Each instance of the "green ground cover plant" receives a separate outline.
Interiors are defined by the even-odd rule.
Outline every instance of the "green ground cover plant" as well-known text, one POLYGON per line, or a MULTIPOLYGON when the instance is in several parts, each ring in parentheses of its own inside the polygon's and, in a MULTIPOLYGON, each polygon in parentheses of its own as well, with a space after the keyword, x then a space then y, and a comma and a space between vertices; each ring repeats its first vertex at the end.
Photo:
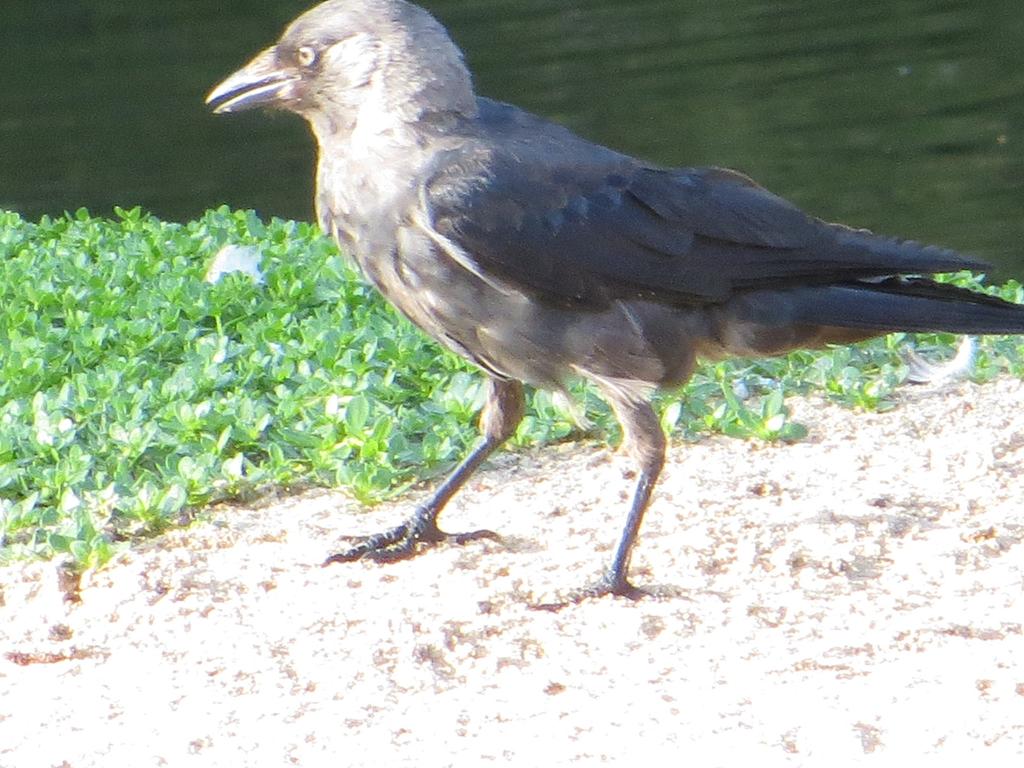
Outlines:
MULTIPOLYGON (((98 567, 130 542, 188 519, 212 501, 248 496, 270 486, 341 485, 364 503, 380 500, 450 466, 476 438, 475 415, 483 396, 481 381, 470 366, 430 342, 384 303, 329 240, 311 225, 276 219, 264 224, 254 213, 220 208, 186 224, 164 222, 137 210, 117 210, 114 219, 93 218, 87 211, 30 223, 14 213, 0 212, 0 562, 21 558, 65 556, 78 568, 98 567), (231 242, 258 248, 264 283, 237 272, 210 284, 204 278, 215 253, 231 242)), ((883 409, 907 372, 900 350, 911 340, 897 333, 870 343, 759 361, 733 361, 704 365, 682 391, 659 395, 663 425, 686 440, 710 432, 769 440, 798 440, 805 431, 787 417, 784 394, 815 390, 857 409, 883 409)), ((519 446, 575 438, 582 432, 564 403, 537 391, 513 444, 519 446)), ((1024 376, 1024 345, 1016 338, 983 339, 971 377, 984 380, 1005 372, 1024 376)), ((572 386, 594 436, 614 441, 616 428, 607 408, 587 385, 572 386)), ((957 338, 932 334, 912 339, 918 349, 939 357, 951 354, 957 338)), ((1018 302, 1024 300, 1020 283, 986 289, 1018 302)), ((980 285, 971 275, 951 276, 959 284, 980 285)))

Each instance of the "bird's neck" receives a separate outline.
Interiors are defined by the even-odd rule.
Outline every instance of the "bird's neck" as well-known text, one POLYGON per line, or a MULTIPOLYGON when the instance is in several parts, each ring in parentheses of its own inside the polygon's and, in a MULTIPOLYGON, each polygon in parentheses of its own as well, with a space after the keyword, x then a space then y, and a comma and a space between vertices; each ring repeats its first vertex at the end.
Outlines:
POLYGON ((375 86, 356 104, 334 104, 305 115, 311 126, 321 150, 374 153, 391 150, 403 151, 407 147, 420 142, 420 137, 424 130, 434 130, 441 125, 475 117, 477 113, 476 100, 472 98, 472 108, 459 101, 453 105, 443 102, 437 104, 421 103, 414 99, 396 99, 396 94, 385 91, 379 86, 375 86))
POLYGON ((371 242, 374 232, 393 232, 399 222, 388 220, 407 206, 401 199, 415 197, 428 171, 429 156, 424 152, 421 128, 415 125, 393 120, 389 115, 376 114, 362 110, 350 125, 326 131, 314 129, 319 145, 316 198, 318 218, 323 229, 359 258, 360 252, 378 249, 386 244, 371 242))
POLYGON ((368 233, 400 225, 386 220, 396 212, 406 210, 411 199, 419 195, 436 162, 438 139, 459 132, 467 119, 472 120, 477 110, 475 97, 471 108, 461 99, 454 101, 444 99, 407 101, 394 89, 388 91, 376 83, 362 94, 357 104, 340 105, 307 116, 319 145, 317 209, 320 224, 353 252, 372 247, 367 241, 368 233))

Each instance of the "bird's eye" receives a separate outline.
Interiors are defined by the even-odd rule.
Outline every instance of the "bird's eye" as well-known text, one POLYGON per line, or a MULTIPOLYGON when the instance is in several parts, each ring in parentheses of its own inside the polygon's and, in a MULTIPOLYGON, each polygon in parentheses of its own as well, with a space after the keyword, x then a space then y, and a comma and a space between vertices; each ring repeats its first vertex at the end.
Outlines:
POLYGON ((317 52, 313 47, 307 46, 303 46, 298 48, 296 56, 300 65, 307 68, 313 66, 317 61, 318 56, 317 52))

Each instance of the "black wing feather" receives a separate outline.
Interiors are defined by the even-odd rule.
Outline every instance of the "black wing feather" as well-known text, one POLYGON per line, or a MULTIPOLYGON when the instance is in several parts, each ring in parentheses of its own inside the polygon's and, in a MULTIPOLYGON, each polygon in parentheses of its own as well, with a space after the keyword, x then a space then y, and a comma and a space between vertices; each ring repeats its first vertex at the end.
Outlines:
POLYGON ((462 167, 442 172, 427 189, 436 229, 461 247, 481 273, 550 300, 600 307, 617 298, 640 297, 689 305, 723 302, 738 291, 823 284, 898 274, 922 274, 985 267, 983 263, 945 249, 883 237, 817 220, 737 172, 717 168, 655 169, 580 139, 562 128, 505 108, 492 128, 494 140, 471 175, 462 167), (516 134, 525 127, 530 139, 516 142, 516 134))

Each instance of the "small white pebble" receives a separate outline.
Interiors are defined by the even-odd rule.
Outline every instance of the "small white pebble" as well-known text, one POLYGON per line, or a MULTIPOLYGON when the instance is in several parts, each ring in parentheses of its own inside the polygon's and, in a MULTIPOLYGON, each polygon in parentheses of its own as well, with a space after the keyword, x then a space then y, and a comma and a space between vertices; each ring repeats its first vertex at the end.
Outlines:
POLYGON ((215 256, 209 268, 205 277, 206 282, 213 283, 218 281, 223 275, 234 272, 241 272, 248 275, 258 284, 262 284, 264 279, 259 267, 260 253, 257 247, 230 244, 223 247, 215 256))

